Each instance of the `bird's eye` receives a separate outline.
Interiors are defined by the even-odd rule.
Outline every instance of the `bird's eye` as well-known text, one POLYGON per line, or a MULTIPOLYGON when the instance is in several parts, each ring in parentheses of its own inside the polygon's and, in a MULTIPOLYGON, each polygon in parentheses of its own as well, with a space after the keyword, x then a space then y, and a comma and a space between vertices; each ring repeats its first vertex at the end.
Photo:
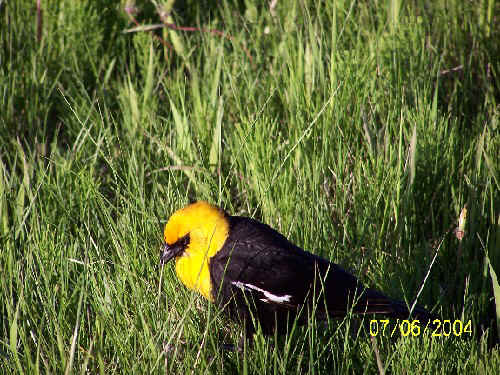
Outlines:
POLYGON ((181 247, 184 248, 188 246, 190 241, 190 238, 189 233, 179 239, 176 243, 181 247))

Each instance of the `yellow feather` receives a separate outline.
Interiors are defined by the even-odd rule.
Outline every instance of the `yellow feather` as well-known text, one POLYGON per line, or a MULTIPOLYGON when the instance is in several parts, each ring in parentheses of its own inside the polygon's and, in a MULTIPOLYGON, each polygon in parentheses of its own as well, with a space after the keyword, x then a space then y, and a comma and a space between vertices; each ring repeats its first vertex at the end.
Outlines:
POLYGON ((164 239, 167 244, 172 245, 178 240, 189 233, 190 242, 182 256, 176 257, 176 272, 178 277, 184 285, 189 288, 197 291, 210 301, 213 301, 212 290, 212 285, 210 277, 209 266, 210 258, 216 254, 223 246, 229 233, 229 223, 225 216, 224 212, 204 201, 200 201, 187 206, 175 212, 166 224, 164 232, 164 239))

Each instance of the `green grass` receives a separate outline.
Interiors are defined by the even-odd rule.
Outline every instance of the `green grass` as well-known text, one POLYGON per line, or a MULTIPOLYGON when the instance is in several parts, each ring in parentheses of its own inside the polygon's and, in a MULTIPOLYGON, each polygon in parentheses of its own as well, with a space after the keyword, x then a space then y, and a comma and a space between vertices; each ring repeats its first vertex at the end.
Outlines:
MULTIPOLYGON (((500 317, 500 167, 499 105, 500 93, 500 4, 494 0, 466 1, 302 1, 292 5, 279 1, 271 12, 268 3, 250 0, 233 4, 189 1, 163 5, 165 11, 174 10, 165 21, 206 30, 199 32, 161 29, 123 33, 136 26, 126 14, 123 1, 40 1, 42 12, 38 17, 34 0, 0 1, 0 373, 206 373, 285 374, 379 373, 376 354, 387 374, 450 373, 492 374, 500 368, 499 334, 500 317), (472 321, 473 337, 433 337, 427 334, 399 339, 378 335, 375 348, 364 325, 354 317, 321 325, 313 321, 283 337, 256 337, 255 345, 242 353, 222 351, 222 343, 238 343, 240 330, 213 306, 181 285, 171 265, 160 270, 159 257, 163 225, 172 212, 197 198, 214 202, 233 214, 251 216, 270 224, 303 248, 342 264, 369 285, 412 303, 421 289, 417 302, 450 320, 472 321), (458 239, 455 231, 463 207, 467 208, 463 240, 458 239), (212 34, 207 29, 223 30, 225 37, 212 34)), ((153 3, 139 2, 134 16, 140 26, 162 23, 153 3)))

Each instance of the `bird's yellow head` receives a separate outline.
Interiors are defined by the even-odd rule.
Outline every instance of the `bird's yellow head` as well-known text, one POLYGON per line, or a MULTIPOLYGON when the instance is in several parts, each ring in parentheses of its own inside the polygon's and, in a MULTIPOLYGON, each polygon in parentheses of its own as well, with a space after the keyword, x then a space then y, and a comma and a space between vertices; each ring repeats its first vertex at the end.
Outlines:
POLYGON ((202 254, 211 257, 222 247, 228 235, 229 227, 228 221, 224 212, 218 208, 204 201, 199 201, 176 211, 170 218, 164 228, 164 236, 165 246, 161 258, 163 264, 174 257, 187 256, 191 256, 202 254))
POLYGON ((176 261, 176 272, 181 281, 189 288, 197 290, 209 300, 213 300, 211 283, 208 265, 211 257, 222 248, 229 233, 229 222, 224 212, 216 207, 204 201, 199 201, 176 211, 170 218, 165 226, 164 233, 164 245, 160 259, 163 265, 174 257, 176 261))

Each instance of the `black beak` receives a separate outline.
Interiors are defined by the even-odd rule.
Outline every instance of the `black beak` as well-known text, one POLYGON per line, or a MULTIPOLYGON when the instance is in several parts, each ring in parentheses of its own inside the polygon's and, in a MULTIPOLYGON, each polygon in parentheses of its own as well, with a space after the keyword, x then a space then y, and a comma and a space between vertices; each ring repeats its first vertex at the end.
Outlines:
POLYGON ((179 248, 176 246, 169 246, 166 242, 163 246, 160 258, 160 264, 163 265, 165 264, 173 258, 179 253, 179 248))
POLYGON ((189 243, 189 235, 185 236, 172 245, 165 243, 163 246, 160 257, 160 265, 164 265, 173 258, 180 255, 184 252, 186 248, 189 243))

